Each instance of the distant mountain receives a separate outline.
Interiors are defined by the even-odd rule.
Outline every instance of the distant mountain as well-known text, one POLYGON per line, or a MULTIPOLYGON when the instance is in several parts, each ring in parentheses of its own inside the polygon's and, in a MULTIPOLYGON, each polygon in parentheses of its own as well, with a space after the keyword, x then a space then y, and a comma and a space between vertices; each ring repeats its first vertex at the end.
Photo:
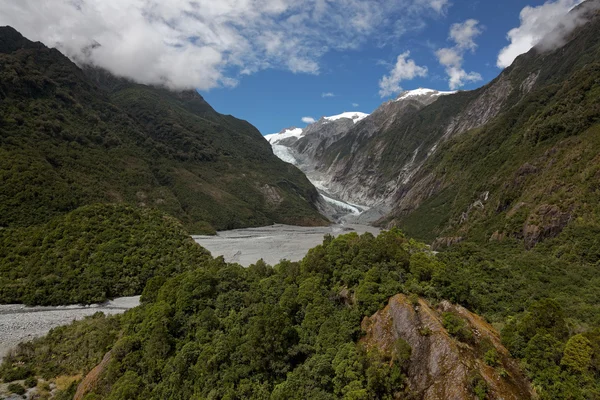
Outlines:
POLYGON ((358 124, 349 124, 321 143, 323 151, 306 152, 300 141, 307 142, 308 133, 290 146, 294 154, 308 155, 302 161, 310 165, 301 167, 305 172, 312 170, 329 192, 344 201, 378 207, 389 215, 379 222, 386 226, 397 225, 411 235, 431 241, 439 237, 439 243, 451 243, 468 238, 483 240, 519 239, 530 247, 543 240, 557 236, 568 226, 575 227, 579 218, 584 216, 586 221, 600 221, 600 211, 590 205, 600 201, 590 180, 600 163, 596 156, 600 148, 597 142, 600 115, 598 90, 600 58, 600 0, 588 0, 573 10, 567 20, 577 22, 569 32, 563 29, 566 36, 552 46, 548 40, 517 59, 494 80, 480 89, 454 93, 422 89, 401 93, 397 99, 385 103, 358 124))
POLYGON ((86 204, 101 202, 129 203, 143 207, 155 207, 179 218, 192 233, 270 224, 275 222, 310 225, 328 223, 317 211, 318 192, 298 169, 279 160, 258 131, 246 121, 219 114, 195 91, 176 93, 164 89, 136 84, 93 68, 80 69, 57 50, 27 40, 11 27, 0 28, 0 174, 3 182, 0 189, 0 227, 22 226, 43 223, 53 216, 66 213, 86 204))

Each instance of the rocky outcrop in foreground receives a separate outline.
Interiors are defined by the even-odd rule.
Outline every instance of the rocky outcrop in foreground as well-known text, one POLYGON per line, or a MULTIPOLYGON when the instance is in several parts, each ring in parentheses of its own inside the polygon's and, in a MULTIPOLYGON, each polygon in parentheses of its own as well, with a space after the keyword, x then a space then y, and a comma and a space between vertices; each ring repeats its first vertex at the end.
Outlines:
POLYGON ((385 354, 392 354, 400 339, 404 341, 411 347, 410 358, 407 370, 409 389, 417 398, 425 400, 456 400, 481 398, 511 400, 534 398, 534 392, 515 360, 511 359, 508 352, 502 345, 495 329, 481 318, 462 307, 453 305, 446 301, 441 302, 435 309, 422 299, 413 299, 400 294, 391 298, 387 306, 372 316, 363 320, 362 327, 366 334, 362 341, 367 348, 377 348, 385 354))

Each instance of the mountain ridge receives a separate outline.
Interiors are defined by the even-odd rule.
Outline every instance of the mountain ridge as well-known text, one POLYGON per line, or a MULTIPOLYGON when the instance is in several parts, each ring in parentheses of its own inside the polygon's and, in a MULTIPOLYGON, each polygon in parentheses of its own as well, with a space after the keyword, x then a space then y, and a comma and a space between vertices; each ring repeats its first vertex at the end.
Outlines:
POLYGON ((247 122, 219 114, 195 91, 176 93, 163 89, 138 84, 89 67, 81 69, 57 50, 27 40, 11 27, 0 28, 0 56, 2 60, 0 71, 0 121, 2 162, 0 166, 5 182, 0 193, 1 227, 23 226, 46 221, 53 216, 63 214, 84 205, 99 202, 125 202, 144 207, 155 207, 181 219, 187 228, 196 233, 250 226, 266 225, 276 222, 295 224, 325 224, 329 222, 317 211, 318 193, 300 171, 276 158, 258 130, 247 122))

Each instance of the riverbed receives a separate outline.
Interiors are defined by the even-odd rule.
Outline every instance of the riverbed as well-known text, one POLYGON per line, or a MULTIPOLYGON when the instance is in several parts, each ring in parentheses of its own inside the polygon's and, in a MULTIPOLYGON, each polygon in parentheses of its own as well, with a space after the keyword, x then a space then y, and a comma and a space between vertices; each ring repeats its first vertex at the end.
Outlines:
MULTIPOLYGON (((328 234, 335 236, 352 232, 360 234, 367 232, 377 235, 380 229, 371 226, 347 224, 324 227, 301 227, 277 224, 271 226, 218 232, 217 236, 193 236, 195 241, 210 251, 213 256, 223 256, 226 261, 248 266, 262 258, 267 263, 273 265, 284 259, 295 261, 301 260, 310 249, 322 243, 324 236, 328 234)), ((46 334, 53 328, 67 324, 98 312, 103 312, 109 315, 122 313, 129 309, 139 305, 139 296, 116 299, 99 305, 77 305, 54 307, 27 307, 23 305, 0 305, 0 360, 20 342, 28 341, 46 334)))
POLYGON ((243 266, 248 266, 261 258, 270 265, 274 265, 283 259, 298 261, 302 259, 310 249, 322 243, 325 235, 329 234, 335 236, 352 232, 360 234, 367 232, 377 235, 380 230, 372 226, 348 224, 342 225, 333 225, 326 227, 301 227, 277 224, 271 226, 218 232, 217 236, 193 236, 195 241, 210 251, 213 256, 223 256, 225 261, 237 263, 243 266))
POLYGON ((79 320, 99 312, 109 315, 122 313, 129 309, 139 305, 140 296, 133 296, 114 299, 105 303, 96 305, 76 305, 53 307, 27 307, 21 304, 13 305, 0 305, 0 361, 14 347, 21 342, 28 341, 46 334, 53 328, 69 324, 75 320, 79 320))

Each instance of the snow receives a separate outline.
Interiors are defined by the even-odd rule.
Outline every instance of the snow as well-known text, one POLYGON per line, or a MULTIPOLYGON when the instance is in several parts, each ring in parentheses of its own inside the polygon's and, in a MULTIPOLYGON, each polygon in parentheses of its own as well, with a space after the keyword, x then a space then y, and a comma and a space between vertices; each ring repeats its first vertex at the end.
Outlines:
POLYGON ((298 137, 302 136, 303 130, 304 129, 298 128, 291 128, 293 129, 288 129, 279 133, 278 133, 266 135, 263 137, 272 144, 284 139, 292 137, 298 137))
POLYGON ((273 144, 272 145, 273 153, 279 158, 283 161, 292 164, 296 165, 296 160, 295 158, 292 154, 289 148, 285 146, 271 143, 273 144))
POLYGON ((325 120, 330 121, 334 121, 345 118, 353 120, 355 124, 369 116, 370 115, 365 113, 359 112, 345 112, 343 113, 338 115, 326 117, 324 117, 325 120))
POLYGON ((339 208, 341 208, 350 211, 352 214, 356 215, 360 215, 362 211, 359 209, 355 207, 341 201, 336 200, 325 195, 321 193, 321 197, 327 202, 339 208))
POLYGON ((456 93, 456 91, 439 91, 431 89, 421 88, 401 93, 399 97, 393 101, 398 101, 407 99, 412 97, 425 96, 427 95, 438 96, 448 95, 456 93))

